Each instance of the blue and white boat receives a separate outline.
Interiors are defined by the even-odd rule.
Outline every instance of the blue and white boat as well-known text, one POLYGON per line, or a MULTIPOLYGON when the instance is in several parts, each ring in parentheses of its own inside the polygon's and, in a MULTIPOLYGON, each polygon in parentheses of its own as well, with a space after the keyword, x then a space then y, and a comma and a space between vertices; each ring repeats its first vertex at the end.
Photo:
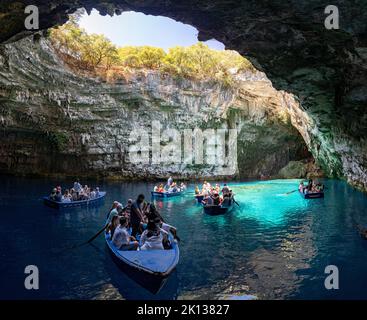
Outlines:
POLYGON ((152 197, 165 198, 173 197, 183 195, 185 191, 183 189, 182 191, 174 192, 158 192, 152 191, 151 193, 152 197))
POLYGON ((105 239, 110 252, 112 255, 116 263, 123 268, 127 266, 139 273, 139 272, 157 279, 162 279, 168 277, 176 267, 179 261, 179 248, 177 242, 173 240, 172 234, 170 236, 171 248, 164 250, 138 250, 126 251, 118 250, 113 244, 109 233, 105 233, 105 239))
POLYGON ((91 199, 83 200, 76 201, 62 202, 55 201, 50 199, 49 196, 44 196, 43 199, 44 204, 52 208, 59 209, 67 208, 71 208, 85 206, 89 206, 96 205, 103 201, 106 195, 106 192, 100 191, 97 197, 91 199))
POLYGON ((233 210, 235 202, 234 198, 233 197, 227 200, 226 203, 222 203, 221 205, 211 205, 203 204, 203 209, 205 214, 212 215, 221 215, 226 214, 233 210))
POLYGON ((300 191, 299 192, 303 198, 307 199, 311 199, 324 198, 324 192, 314 192, 304 193, 300 191))

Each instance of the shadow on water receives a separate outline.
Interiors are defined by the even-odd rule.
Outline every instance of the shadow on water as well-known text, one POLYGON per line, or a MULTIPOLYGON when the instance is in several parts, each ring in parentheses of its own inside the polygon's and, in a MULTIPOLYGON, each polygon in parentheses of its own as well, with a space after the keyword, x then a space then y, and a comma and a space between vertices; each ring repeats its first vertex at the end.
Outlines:
POLYGON ((114 261, 116 259, 110 252, 106 246, 104 252, 107 257, 105 261, 107 273, 110 275, 112 285, 117 288, 122 297, 128 300, 140 300, 144 299, 151 300, 176 300, 178 293, 178 279, 176 270, 168 277, 163 279, 140 272, 139 272, 128 266, 114 261))
POLYGON ((132 268, 124 264, 121 264, 119 260, 109 251, 107 245, 102 248, 92 243, 90 246, 103 258, 104 262, 105 270, 109 276, 111 284, 115 287, 123 298, 127 300, 176 300, 178 295, 178 281, 177 272, 175 269, 170 276, 162 279, 154 276, 149 275, 143 272, 139 272, 132 268))

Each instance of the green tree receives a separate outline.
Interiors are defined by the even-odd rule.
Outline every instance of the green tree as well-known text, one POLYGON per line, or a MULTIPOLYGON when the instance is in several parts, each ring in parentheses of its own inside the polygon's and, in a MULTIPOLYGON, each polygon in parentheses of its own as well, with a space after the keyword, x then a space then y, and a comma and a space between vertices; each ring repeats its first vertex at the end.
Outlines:
POLYGON ((142 68, 156 70, 174 75, 193 79, 204 80, 212 80, 219 81, 227 85, 231 85, 234 81, 234 74, 248 70, 255 70, 251 63, 235 51, 226 50, 220 51, 211 49, 205 44, 201 42, 188 47, 177 46, 169 49, 168 54, 161 48, 149 46, 129 46, 117 48, 109 39, 102 35, 93 34, 89 34, 83 29, 78 26, 78 16, 72 16, 69 22, 57 28, 53 29, 50 33, 51 39, 56 49, 62 56, 66 62, 78 68, 97 71, 104 67, 107 72, 110 68, 114 68, 113 72, 124 72, 125 67, 132 68, 142 68))
POLYGON ((135 68, 140 68, 157 69, 161 67, 164 58, 166 54, 163 49, 149 46, 133 47, 125 47, 119 48, 118 53, 120 61, 123 65, 135 68))

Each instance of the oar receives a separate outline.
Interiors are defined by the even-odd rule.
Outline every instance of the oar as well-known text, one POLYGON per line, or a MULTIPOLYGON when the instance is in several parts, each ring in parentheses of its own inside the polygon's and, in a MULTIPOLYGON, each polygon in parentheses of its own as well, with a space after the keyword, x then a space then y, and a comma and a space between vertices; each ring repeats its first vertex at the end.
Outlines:
POLYGON ((107 223, 101 230, 86 242, 85 243, 85 244, 90 243, 95 239, 107 228, 109 223, 107 223))
POLYGON ((295 190, 285 193, 287 195, 295 192, 299 190, 298 189, 296 190, 295 190))
POLYGON ((237 204, 238 207, 240 207, 240 206, 234 198, 233 200, 235 204, 237 204))
POLYGON ((73 249, 78 248, 85 245, 89 244, 95 239, 107 228, 109 223, 108 223, 92 237, 89 240, 79 244, 76 244, 61 251, 61 253, 65 251, 67 251, 73 249))

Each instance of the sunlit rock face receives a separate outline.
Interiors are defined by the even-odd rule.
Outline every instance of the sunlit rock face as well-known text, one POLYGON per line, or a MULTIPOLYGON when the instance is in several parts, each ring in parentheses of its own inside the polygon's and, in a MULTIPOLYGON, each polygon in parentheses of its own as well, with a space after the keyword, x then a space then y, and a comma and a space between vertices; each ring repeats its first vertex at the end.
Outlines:
POLYGON ((23 174, 40 174, 87 175, 117 178, 161 178, 171 174, 191 178, 204 177, 257 178, 261 175, 274 175, 291 160, 299 160, 310 156, 301 136, 292 125, 288 110, 290 98, 283 92, 276 91, 262 72, 237 74, 235 84, 231 87, 210 81, 204 82, 175 78, 152 71, 140 71, 118 79, 112 83, 100 79, 78 76, 62 63, 47 39, 33 36, 2 46, 0 54, 0 124, 1 128, 0 157, 0 171, 23 174), (180 135, 180 147, 184 149, 184 131, 198 129, 203 132, 204 138, 209 136, 220 129, 226 130, 226 142, 230 141, 228 128, 236 131, 237 137, 235 150, 227 143, 227 158, 234 164, 233 171, 228 171, 214 163, 207 163, 207 148, 204 144, 204 162, 199 164, 195 157, 191 164, 183 161, 186 154, 176 146, 173 153, 180 153, 180 161, 174 164, 167 161, 155 164, 149 159, 149 163, 134 163, 131 158, 131 146, 137 145, 141 137, 134 138, 132 134, 145 130, 148 136, 145 150, 152 152, 152 129, 155 134, 158 129, 151 128, 154 123, 161 125, 162 149, 171 141, 166 139, 164 129, 175 129, 180 135))
MULTIPOLYGON (((128 10, 139 11, 150 14, 167 16, 194 26, 199 30, 199 38, 203 40, 215 38, 231 48, 250 58, 258 68, 266 73, 275 88, 288 91, 296 95, 301 103, 301 107, 291 107, 292 123, 300 131, 313 155, 328 175, 345 178, 352 184, 367 190, 367 146, 366 139, 367 127, 366 46, 367 1, 350 2, 349 0, 341 0, 336 3, 340 14, 340 30, 326 30, 324 23, 325 18, 324 9, 329 3, 321 0, 301 1, 297 0, 285 1, 281 0, 271 1, 260 0, 256 1, 190 0, 184 2, 160 0, 152 1, 121 1, 117 0, 105 1, 94 0, 60 1, 35 0, 31 3, 40 6, 41 27, 46 28, 66 21, 66 15, 79 7, 96 8, 103 14, 112 14, 128 10)), ((0 5, 0 23, 3 27, 0 31, 0 41, 5 41, 22 36, 24 31, 24 5, 26 1, 14 1, 3 0, 0 5)))

